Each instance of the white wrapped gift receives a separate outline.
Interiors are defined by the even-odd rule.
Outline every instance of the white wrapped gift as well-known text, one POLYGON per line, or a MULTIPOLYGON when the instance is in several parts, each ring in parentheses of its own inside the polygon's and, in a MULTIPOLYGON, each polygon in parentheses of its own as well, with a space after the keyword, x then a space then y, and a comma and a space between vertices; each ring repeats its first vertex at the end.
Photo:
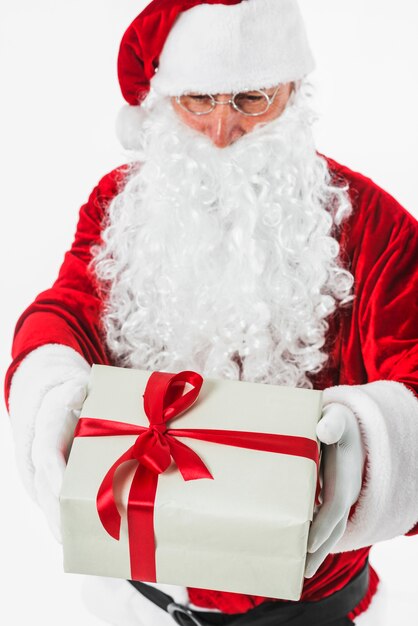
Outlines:
MULTIPOLYGON (((242 593, 286 600, 299 600, 302 590, 309 528, 312 519, 316 488, 318 444, 315 432, 321 413, 322 393, 318 391, 237 381, 204 379, 194 404, 166 423, 167 433, 159 425, 151 432, 149 419, 144 409, 143 395, 151 375, 148 371, 93 365, 88 394, 81 413, 80 424, 99 425, 98 434, 74 437, 60 498, 65 571, 242 593), (146 431, 151 458, 155 449, 153 436, 165 447, 166 436, 185 445, 199 457, 211 476, 186 481, 174 460, 163 473, 156 473, 133 457, 120 465, 111 477, 108 470, 125 455, 146 431), (176 435, 175 430, 228 431, 230 437, 243 433, 249 447, 226 443, 176 435), (114 497, 117 509, 113 509, 113 517, 120 515, 120 531, 111 533, 102 523, 112 509, 109 499, 114 497), (132 434, 100 434, 101 425, 113 432, 113 421, 128 424, 140 430, 132 434), (259 448, 266 435, 274 441, 274 451, 259 448), (148 500, 132 506, 129 492, 134 482, 137 500, 148 500), (151 508, 148 503, 151 482, 156 487, 151 508), (99 515, 100 492, 107 511, 99 515), (103 481, 107 474, 108 489, 103 497, 103 481)), ((185 394, 192 385, 176 394, 185 394)))

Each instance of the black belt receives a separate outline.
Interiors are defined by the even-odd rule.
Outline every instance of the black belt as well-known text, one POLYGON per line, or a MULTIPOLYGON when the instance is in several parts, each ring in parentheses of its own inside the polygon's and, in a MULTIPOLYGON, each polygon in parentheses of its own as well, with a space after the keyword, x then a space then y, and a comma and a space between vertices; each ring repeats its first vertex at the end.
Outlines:
POLYGON ((321 600, 314 602, 283 602, 267 601, 245 613, 231 614, 190 610, 187 606, 175 603, 172 597, 155 588, 138 581, 129 581, 142 595, 170 614, 179 626, 276 626, 289 624, 293 626, 348 626, 354 624, 347 616, 361 601, 367 592, 369 584, 369 565, 367 560, 364 568, 344 588, 321 600))

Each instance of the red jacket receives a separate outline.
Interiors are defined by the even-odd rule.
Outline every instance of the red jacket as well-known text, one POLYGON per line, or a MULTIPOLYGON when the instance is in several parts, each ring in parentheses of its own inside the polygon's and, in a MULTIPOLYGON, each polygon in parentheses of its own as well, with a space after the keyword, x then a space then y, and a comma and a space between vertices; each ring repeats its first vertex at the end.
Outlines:
MULTIPOLYGON (((351 215, 334 234, 340 242, 342 263, 355 277, 355 297, 353 306, 338 310, 331 318, 326 345, 330 360, 313 380, 316 390, 337 385, 360 385, 379 380, 392 380, 406 384, 418 397, 418 222, 389 195, 368 179, 328 159, 333 176, 348 181, 354 210, 351 215)), ((126 168, 122 167, 104 176, 81 209, 73 246, 66 254, 57 279, 51 288, 39 294, 19 318, 16 326, 12 350, 13 360, 6 374, 5 393, 7 406, 11 379, 21 360, 35 348, 48 343, 64 344, 78 351, 90 363, 113 365, 106 347, 104 333, 100 319, 103 304, 96 289, 94 277, 88 270, 91 246, 99 242, 103 221, 108 204, 124 183, 126 168)), ((317 600, 340 589, 362 568, 370 548, 329 555, 314 577, 305 581, 302 600, 317 600)), ((244 612, 262 602, 265 598, 240 594, 189 588, 190 601, 197 605, 216 608, 228 613, 244 612)), ((366 608, 377 586, 378 578, 372 569, 369 593, 350 618, 366 608)), ((409 534, 418 533, 418 525, 409 534)))

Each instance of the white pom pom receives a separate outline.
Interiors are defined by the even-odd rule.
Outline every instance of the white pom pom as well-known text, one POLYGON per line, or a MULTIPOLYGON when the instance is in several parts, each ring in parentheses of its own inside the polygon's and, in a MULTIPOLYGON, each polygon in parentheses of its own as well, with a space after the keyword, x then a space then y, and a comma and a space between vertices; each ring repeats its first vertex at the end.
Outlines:
POLYGON ((145 111, 139 106, 124 105, 119 112, 116 121, 116 133, 119 140, 123 147, 128 150, 136 150, 139 146, 138 137, 141 126, 146 115, 145 111))

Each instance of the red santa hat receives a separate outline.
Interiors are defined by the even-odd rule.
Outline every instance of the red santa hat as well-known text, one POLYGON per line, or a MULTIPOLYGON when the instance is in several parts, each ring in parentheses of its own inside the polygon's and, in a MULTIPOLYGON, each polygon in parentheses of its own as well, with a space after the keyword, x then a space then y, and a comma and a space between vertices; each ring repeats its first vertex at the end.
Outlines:
POLYGON ((125 133, 127 127, 137 124, 136 117, 138 113, 137 107, 148 94, 151 85, 158 93, 173 96, 192 91, 202 93, 226 93, 271 87, 281 83, 299 80, 314 69, 314 62, 308 42, 304 25, 296 0, 152 0, 127 29, 121 43, 118 61, 118 73, 122 94, 131 107, 131 116, 119 120, 119 132, 125 133))

